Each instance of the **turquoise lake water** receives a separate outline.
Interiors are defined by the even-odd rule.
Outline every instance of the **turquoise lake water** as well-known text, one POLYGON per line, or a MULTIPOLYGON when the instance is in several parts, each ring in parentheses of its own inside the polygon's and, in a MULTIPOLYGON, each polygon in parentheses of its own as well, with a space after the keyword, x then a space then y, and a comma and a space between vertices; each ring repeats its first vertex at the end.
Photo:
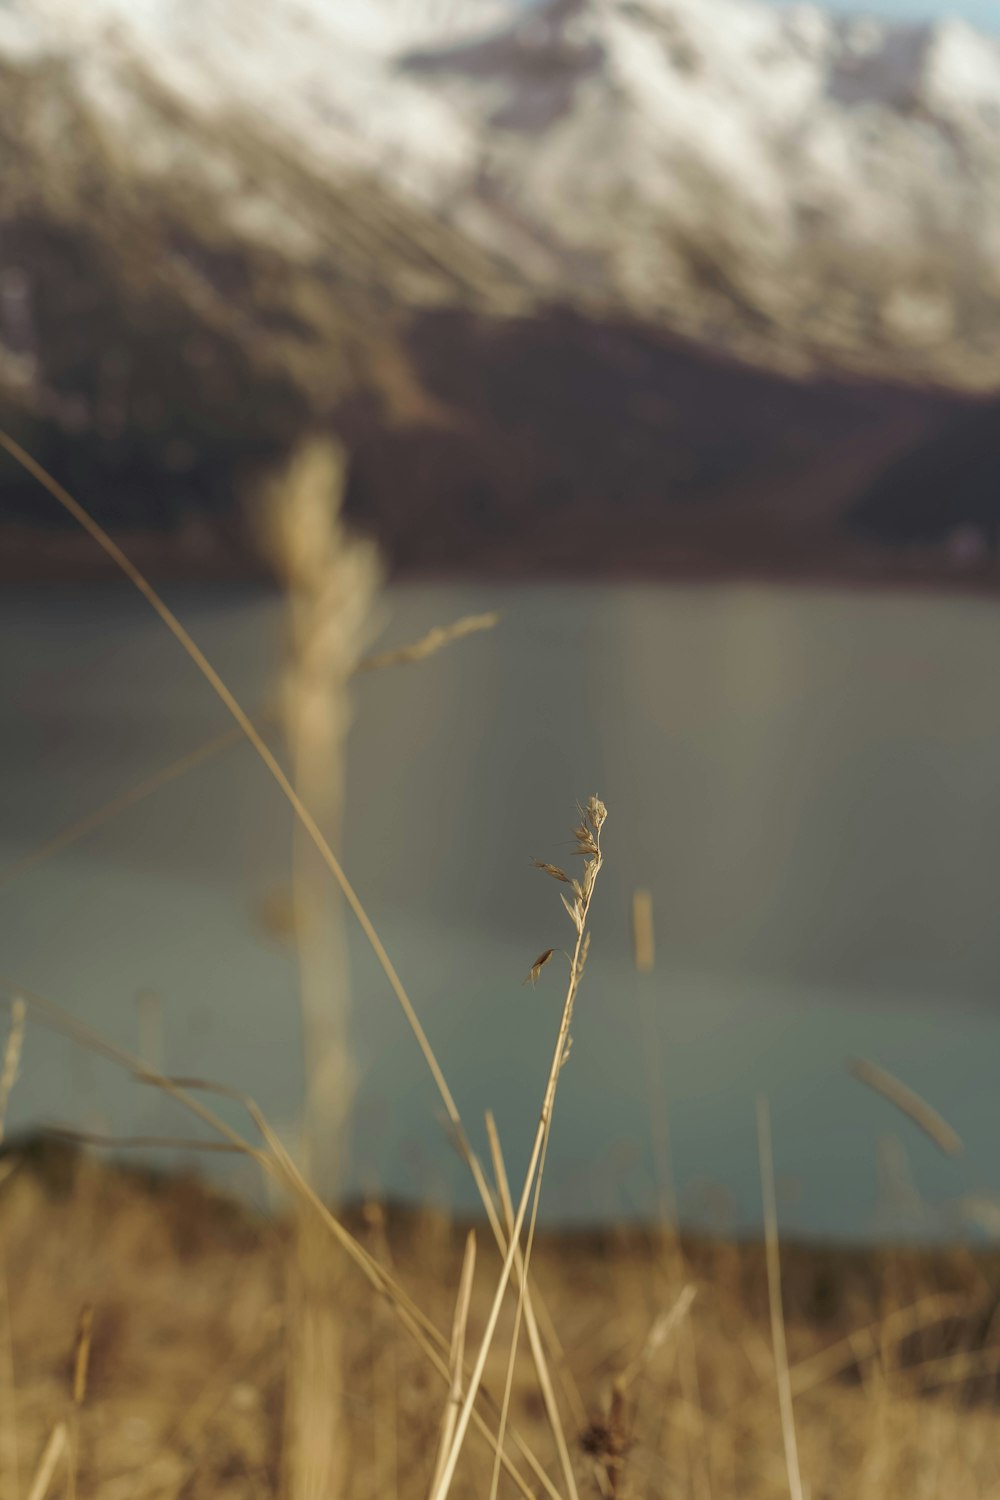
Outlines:
MULTIPOLYGON (((556 885, 529 867, 529 856, 567 861, 576 800, 597 791, 609 806, 605 867, 593 913, 593 947, 558 1101, 543 1202, 550 1220, 584 1221, 655 1214, 669 1157, 682 1217, 717 1230, 752 1228, 760 1219, 755 1097, 771 1099, 783 1231, 792 1235, 977 1234, 1000 1214, 1000 609, 993 601, 762 588, 489 587, 401 586, 387 596, 385 645, 464 613, 498 608, 503 623, 419 666, 374 673, 356 683, 344 860, 409 989, 477 1145, 486 1106, 495 1111, 515 1177, 527 1153, 560 1012, 562 974, 551 963, 534 990, 521 982, 538 952, 570 941, 556 885), (964 1155, 951 1161, 847 1071, 858 1055, 891 1069, 938 1108, 964 1139, 964 1155), (641 983, 630 963, 629 902, 638 884, 654 892, 658 965, 641 983)), ((292 1131, 302 1095, 302 1050, 294 957, 260 917, 289 887, 291 816, 250 749, 240 745, 123 813, 71 849, 0 889, 0 970, 131 1048, 155 1046, 162 1067, 246 1089, 282 1129, 292 1131)), ((0 872, 70 822, 228 725, 224 711, 161 626, 125 587, 8 591, 0 604, 0 872)), ((352 1119, 351 1187, 472 1209, 475 1197, 441 1127, 438 1097, 400 1011, 363 943, 352 936, 352 1037, 358 1084, 352 1119)), ((31 1025, 9 1116, 12 1130, 53 1122, 121 1132, 188 1132, 174 1106, 78 1048, 31 1025)), ((246 704, 265 699, 282 662, 281 601, 259 591, 173 589, 169 601, 246 704)), ((201 1166, 251 1188, 250 1165, 202 1158, 201 1166)))

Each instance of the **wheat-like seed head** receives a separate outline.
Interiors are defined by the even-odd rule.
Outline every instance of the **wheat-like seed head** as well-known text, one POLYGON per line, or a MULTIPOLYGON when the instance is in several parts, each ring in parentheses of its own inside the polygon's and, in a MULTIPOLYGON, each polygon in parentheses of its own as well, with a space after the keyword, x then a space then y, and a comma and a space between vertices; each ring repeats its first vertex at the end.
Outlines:
POLYGON ((356 667, 367 643, 373 603, 382 575, 375 545, 348 530, 340 514, 347 466, 342 450, 328 439, 312 439, 295 452, 285 471, 265 486, 259 513, 262 533, 273 564, 289 592, 291 647, 283 685, 283 710, 290 741, 302 774, 311 781, 310 770, 335 756, 350 724, 344 685, 356 667))

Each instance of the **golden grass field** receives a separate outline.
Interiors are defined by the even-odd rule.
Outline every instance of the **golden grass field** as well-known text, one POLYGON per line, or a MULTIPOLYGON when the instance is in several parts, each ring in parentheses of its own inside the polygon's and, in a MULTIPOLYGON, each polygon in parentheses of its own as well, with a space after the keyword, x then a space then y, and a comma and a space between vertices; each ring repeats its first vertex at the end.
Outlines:
MULTIPOLYGON (((4 1280, 0 1494, 25 1496, 51 1432, 63 1422, 71 1435, 79 1496, 221 1499, 278 1495, 283 1489, 287 1381, 294 1342, 295 1232, 287 1221, 253 1214, 191 1181, 157 1180, 50 1147, 44 1155, 11 1152, 0 1198, 4 1280), (72 1400, 74 1350, 81 1310, 94 1310, 86 1384, 78 1407, 72 1400)), ((715 1497, 726 1500, 776 1500, 788 1494, 761 1247, 723 1242, 677 1242, 653 1231, 540 1235, 532 1261, 535 1294, 555 1325, 561 1347, 552 1364, 580 1496, 715 1497), (655 1332, 689 1286, 694 1293, 683 1319, 656 1347, 655 1332), (614 1383, 625 1378, 616 1427, 611 1421, 614 1383)), ((783 1276, 791 1381, 804 1492, 814 1500, 985 1497, 1000 1493, 1000 1427, 996 1412, 996 1346, 988 1326, 1000 1262, 967 1254, 785 1248, 783 1276)), ((339 1312, 345 1340, 342 1370, 323 1395, 345 1438, 350 1497, 423 1497, 429 1492, 447 1389, 383 1300, 347 1267, 339 1312)), ((466 1230, 432 1214, 371 1205, 347 1215, 351 1229, 441 1329, 450 1325, 466 1230)), ((559 1467, 529 1358, 518 1365, 510 1417, 561 1492, 559 1467)), ((473 1435, 463 1453, 452 1493, 472 1498, 489 1494, 492 1464, 487 1444, 473 1435)), ((467 1337, 473 1348, 482 1333, 500 1258, 482 1236, 467 1337)), ((511 1312, 509 1304, 485 1377, 494 1397, 503 1391, 511 1312)), ((65 1454, 48 1493, 67 1493, 65 1454)))
MULTIPOLYGON (((535 861, 546 897, 560 896, 573 934, 564 999, 524 1183, 508 1183, 501 1144, 490 1121, 490 1161, 474 1156, 455 1102, 405 987, 336 854, 349 678, 362 668, 414 663, 490 620, 461 621, 387 658, 366 656, 365 620, 378 582, 377 558, 340 526, 337 458, 319 447, 300 454, 269 500, 269 544, 290 597, 289 663, 280 699, 290 770, 157 594, 73 498, 0 433, 2 444, 42 481, 134 583, 214 690, 283 793, 297 821, 294 910, 309 917, 297 931, 308 1062, 302 1138, 295 1154, 245 1099, 245 1134, 215 1115, 210 1082, 165 1078, 14 981, 4 982, 14 1021, 0 1070, 0 1123, 13 1088, 25 1015, 56 1027, 172 1097, 226 1148, 246 1153, 269 1182, 275 1212, 264 1216, 186 1180, 123 1171, 69 1145, 8 1149, 0 1161, 0 1499, 189 1500, 288 1496, 288 1500, 446 1500, 446 1496, 710 1500, 977 1500, 1000 1495, 998 1257, 954 1251, 778 1247, 767 1105, 758 1113, 766 1243, 677 1239, 665 1208, 663 1227, 555 1234, 537 1228, 548 1140, 585 981, 591 901, 599 901, 606 807, 595 795, 578 806, 571 866, 535 861), (347 1137, 352 1065, 345 1043, 350 997, 340 923, 358 921, 413 1032, 482 1203, 483 1222, 459 1226, 428 1210, 335 1205, 347 1137)), ((946 1125, 896 1081, 875 1071, 868 1079, 942 1146, 954 1150, 946 1125)), ((650 901, 636 896, 635 959, 640 972, 654 964, 650 901)), ((48 859, 95 825, 94 817, 38 851, 48 859)), ((545 949, 526 976, 532 982, 554 954, 545 949)))

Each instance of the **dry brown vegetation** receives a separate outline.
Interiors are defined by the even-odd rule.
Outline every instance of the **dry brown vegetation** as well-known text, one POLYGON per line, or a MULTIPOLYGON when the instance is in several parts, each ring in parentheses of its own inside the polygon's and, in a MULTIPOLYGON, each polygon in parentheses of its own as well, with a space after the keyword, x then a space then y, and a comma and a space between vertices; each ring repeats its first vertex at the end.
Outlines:
MULTIPOLYGON (((0 1494, 23 1495, 53 1426, 70 1413, 73 1346, 81 1308, 94 1307, 87 1393, 79 1413, 79 1496, 254 1498, 279 1493, 290 1322, 288 1276, 294 1237, 287 1223, 259 1217, 186 1181, 160 1182, 51 1149, 41 1158, 11 1155, 0 1208, 15 1387, 0 1428, 0 1494)), ((654 1233, 622 1230, 600 1234, 540 1235, 532 1259, 532 1283, 557 1328, 564 1356, 553 1363, 580 1493, 766 1500, 787 1495, 761 1248, 721 1242, 686 1243, 681 1260, 672 1241, 654 1233), (676 1326, 652 1349, 650 1335, 689 1285, 696 1291, 687 1313, 695 1337, 699 1404, 685 1398, 676 1326), (625 1376, 616 1429, 611 1420, 614 1381, 625 1376)), ((963 1254, 785 1250, 784 1291, 798 1439, 806 1492, 815 1500, 845 1497, 973 1497, 1000 1494, 1000 1466, 991 1361, 960 1348, 985 1339, 985 1321, 946 1319, 949 1308, 986 1311, 1000 1265, 963 1254)), ((344 1384, 325 1395, 348 1429, 352 1464, 344 1495, 425 1497, 434 1465, 445 1386, 377 1297, 348 1269, 344 1384)), ((436 1216, 372 1205, 349 1214, 350 1227, 439 1327, 450 1328, 466 1230, 436 1216)), ((559 1468, 528 1358, 518 1364, 510 1417, 555 1477, 559 1468)), ((474 1347, 481 1335, 500 1261, 481 1236, 467 1342, 474 1347)), ((492 1462, 486 1443, 474 1437, 463 1455, 453 1494, 487 1495, 492 1462)), ((500 1397, 511 1306, 487 1368, 487 1386, 500 1397)), ((60 1468, 50 1494, 66 1493, 60 1468)), ((11 1367, 4 1334, 1 1365, 11 1367)))

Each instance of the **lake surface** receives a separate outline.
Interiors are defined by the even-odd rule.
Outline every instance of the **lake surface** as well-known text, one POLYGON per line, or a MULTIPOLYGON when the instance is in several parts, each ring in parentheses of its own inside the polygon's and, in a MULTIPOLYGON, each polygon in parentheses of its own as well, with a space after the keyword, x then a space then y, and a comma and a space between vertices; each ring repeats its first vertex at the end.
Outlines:
MULTIPOLYGON (((528 866, 531 855, 566 863, 576 800, 597 791, 607 803, 606 863, 593 910, 593 948, 559 1094, 543 1201, 551 1221, 655 1215, 668 1157, 683 1218, 722 1231, 759 1223, 755 1096, 770 1098, 783 1231, 797 1234, 978 1233, 969 1211, 1000 1217, 1000 607, 990 601, 765 589, 446 586, 395 587, 385 603, 387 646, 464 613, 498 608, 502 624, 425 662, 357 680, 344 860, 410 991, 477 1146, 485 1107, 495 1110, 514 1177, 525 1162, 558 1021, 565 972, 550 964, 534 989, 521 983, 538 952, 570 942, 555 884, 528 866), (846 1070, 858 1055, 891 1069, 938 1108, 965 1139, 965 1154, 951 1161, 846 1070), (639 884, 654 892, 657 968, 638 981, 630 957, 629 897, 639 884)), ((295 959, 260 913, 280 905, 290 880, 291 815, 250 749, 241 745, 178 780, 0 891, 0 969, 130 1048, 154 1047, 165 1070, 211 1078, 249 1091, 281 1128, 292 1129, 303 1088, 295 959)), ((0 604, 0 872, 66 825, 227 726, 225 711, 144 604, 125 587, 8 591, 0 604)), ((352 936, 353 1038, 359 1086, 352 1121, 352 1186, 471 1209, 475 1198, 440 1126, 438 1097, 404 1019, 364 944, 352 936)), ((13 1130, 51 1121, 121 1132, 191 1132, 171 1104, 70 1043, 31 1025, 9 1116, 13 1130)), ((244 590, 171 590, 169 601, 246 704, 264 700, 282 662, 282 605, 276 597, 244 590)), ((250 1165, 203 1157, 200 1164, 250 1186, 250 1165)))

